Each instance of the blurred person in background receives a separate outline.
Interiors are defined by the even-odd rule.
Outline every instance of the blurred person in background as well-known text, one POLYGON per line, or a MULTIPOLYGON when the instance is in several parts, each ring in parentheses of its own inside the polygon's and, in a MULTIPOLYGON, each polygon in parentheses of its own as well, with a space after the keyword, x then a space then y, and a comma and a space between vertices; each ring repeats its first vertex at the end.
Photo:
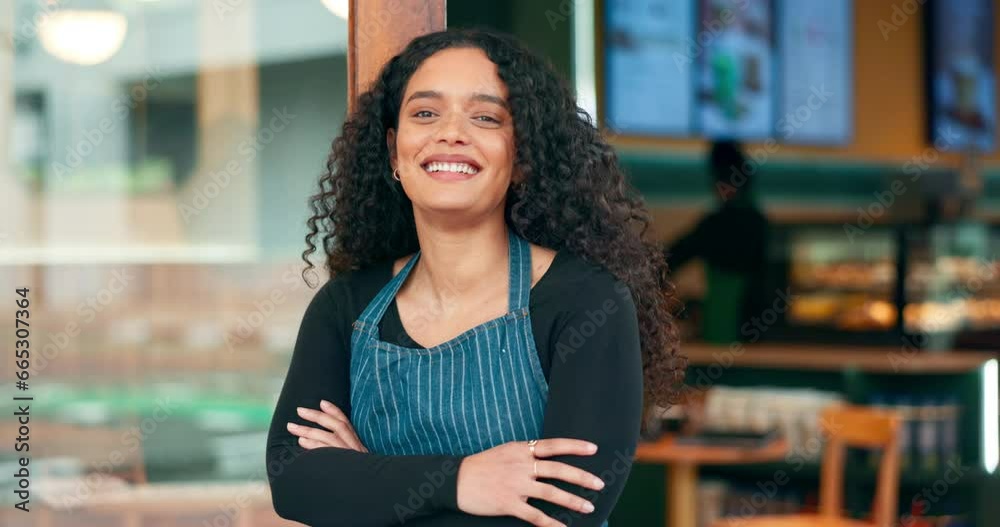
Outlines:
POLYGON ((283 517, 313 525, 479 525, 604 526, 625 485, 638 440, 644 400, 668 406, 684 374, 668 304, 673 294, 661 248, 643 238, 650 216, 628 186, 613 151, 577 104, 570 86, 546 63, 510 37, 485 30, 449 30, 418 37, 386 64, 336 138, 312 206, 304 261, 319 247, 331 279, 320 288, 305 313, 268 436, 269 478, 275 510, 283 517))
POLYGON ((705 341, 721 343, 750 340, 761 332, 752 325, 753 316, 758 316, 769 304, 765 281, 767 253, 770 224, 754 198, 754 177, 758 168, 747 161, 738 142, 731 140, 719 140, 711 145, 708 163, 714 194, 718 200, 717 208, 700 219, 693 229, 665 248, 664 252, 671 273, 676 273, 678 269, 693 259, 702 259, 706 269, 707 285, 702 314, 702 336, 705 341))

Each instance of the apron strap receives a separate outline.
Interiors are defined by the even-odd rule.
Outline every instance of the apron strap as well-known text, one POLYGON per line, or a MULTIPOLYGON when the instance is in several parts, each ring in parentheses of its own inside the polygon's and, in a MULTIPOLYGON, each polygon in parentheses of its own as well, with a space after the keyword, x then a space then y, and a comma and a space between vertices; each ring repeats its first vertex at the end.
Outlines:
MULTIPOLYGON (((508 227, 509 263, 508 285, 509 291, 508 310, 512 312, 528 308, 532 273, 530 247, 527 241, 515 234, 513 230, 508 227)), ((358 320, 362 324, 376 325, 381 319, 393 299, 420 257, 419 249, 405 265, 402 270, 387 283, 372 302, 368 305, 358 320)))
POLYGON ((360 322, 375 328, 404 282, 406 278, 415 265, 420 255, 419 249, 405 265, 402 270, 386 284, 371 303, 370 302, 358 320, 360 322))
POLYGON ((530 244, 508 227, 509 239, 509 311, 513 312, 528 308, 532 274, 530 244))

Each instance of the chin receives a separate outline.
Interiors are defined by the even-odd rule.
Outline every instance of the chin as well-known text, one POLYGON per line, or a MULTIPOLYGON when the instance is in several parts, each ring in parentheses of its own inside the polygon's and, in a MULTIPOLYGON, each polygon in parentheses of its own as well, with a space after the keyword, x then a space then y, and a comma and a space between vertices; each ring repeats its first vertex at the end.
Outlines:
POLYGON ((441 195, 429 197, 419 203, 419 207, 430 212, 452 213, 463 212, 468 212, 477 208, 477 200, 472 196, 461 196, 455 195, 453 196, 441 195))
POLYGON ((459 216, 476 217, 488 211, 491 206, 483 192, 478 192, 471 189, 452 189, 448 190, 436 189, 428 189, 425 193, 412 199, 414 207, 432 214, 446 214, 458 217, 459 216))

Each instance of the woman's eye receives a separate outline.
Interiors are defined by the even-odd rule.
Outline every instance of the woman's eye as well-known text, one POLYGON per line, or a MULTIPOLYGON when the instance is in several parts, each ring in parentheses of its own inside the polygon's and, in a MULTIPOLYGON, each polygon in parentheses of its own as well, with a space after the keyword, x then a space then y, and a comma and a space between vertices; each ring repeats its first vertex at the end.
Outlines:
POLYGON ((486 121, 484 122, 488 122, 499 123, 499 120, 496 119, 490 116, 482 115, 484 116, 478 116, 474 118, 480 120, 485 119, 486 121))
POLYGON ((421 118, 426 117, 431 117, 433 116, 432 112, 426 110, 422 110, 415 113, 414 116, 415 117, 421 118))

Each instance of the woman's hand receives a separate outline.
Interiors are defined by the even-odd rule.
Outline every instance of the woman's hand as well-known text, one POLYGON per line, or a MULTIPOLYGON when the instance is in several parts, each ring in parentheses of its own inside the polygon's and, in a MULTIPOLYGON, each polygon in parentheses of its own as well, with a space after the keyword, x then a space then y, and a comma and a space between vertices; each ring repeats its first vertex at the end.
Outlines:
POLYGON ((328 446, 355 450, 359 452, 368 453, 368 449, 362 444, 347 416, 338 407, 323 399, 319 404, 322 411, 301 407, 296 408, 298 415, 304 419, 319 425, 324 428, 309 427, 289 422, 286 427, 293 434, 299 437, 298 443, 305 449, 311 449, 328 446))
POLYGON ((588 513, 594 510, 590 502, 550 484, 538 482, 534 473, 537 460, 537 478, 558 479, 590 489, 599 490, 605 485, 601 479, 583 470, 564 463, 540 459, 560 455, 593 455, 597 450, 596 445, 582 440, 559 438, 537 440, 533 457, 527 442, 510 442, 464 458, 460 466, 458 476, 457 501, 460 510, 470 514, 485 516, 507 515, 516 517, 539 527, 565 527, 561 523, 528 504, 527 498, 538 498, 572 510, 588 513))

